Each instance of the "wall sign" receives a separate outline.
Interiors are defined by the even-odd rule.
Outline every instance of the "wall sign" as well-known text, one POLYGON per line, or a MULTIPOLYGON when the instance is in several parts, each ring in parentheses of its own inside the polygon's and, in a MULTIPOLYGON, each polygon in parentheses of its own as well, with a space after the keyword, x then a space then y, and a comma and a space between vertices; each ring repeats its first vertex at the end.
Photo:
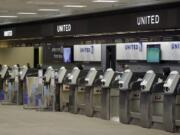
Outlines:
POLYGON ((168 61, 180 61, 180 42, 179 42, 173 41, 175 42, 152 42, 134 43, 120 43, 116 45, 116 56, 117 60, 146 60, 147 50, 147 46, 150 45, 160 45, 161 55, 161 60, 168 61))
POLYGON ((13 35, 13 31, 11 30, 7 30, 9 31, 4 31, 4 37, 12 37, 13 35))
POLYGON ((54 48, 51 48, 52 58, 54 59, 61 60, 62 58, 62 53, 61 48, 56 47, 52 47, 54 48))
POLYGON ((145 16, 137 17, 137 24, 138 26, 145 25, 150 25, 159 24, 160 22, 160 16, 156 14, 157 15, 151 15, 145 16))
POLYGON ((74 61, 78 61, 93 62, 97 62, 101 61, 101 45, 99 44, 95 44, 91 45, 75 45, 74 48, 74 61))
POLYGON ((70 32, 72 27, 71 28, 71 24, 64 24, 62 25, 57 25, 57 31, 58 33, 65 32, 70 32))
POLYGON ((63 50, 62 46, 52 45, 50 46, 44 47, 43 50, 43 63, 51 65, 58 64, 62 62, 63 62, 63 50))
POLYGON ((146 46, 141 43, 118 43, 116 46, 116 56, 117 60, 146 60, 146 46))

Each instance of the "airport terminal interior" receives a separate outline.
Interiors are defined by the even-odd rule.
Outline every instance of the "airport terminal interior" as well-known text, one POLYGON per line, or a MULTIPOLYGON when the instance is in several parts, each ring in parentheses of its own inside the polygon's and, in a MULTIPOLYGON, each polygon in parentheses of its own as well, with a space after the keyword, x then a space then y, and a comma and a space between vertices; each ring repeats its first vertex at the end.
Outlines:
POLYGON ((176 135, 180 134, 180 0, 0 0, 0 134, 5 135, 72 135, 176 135))

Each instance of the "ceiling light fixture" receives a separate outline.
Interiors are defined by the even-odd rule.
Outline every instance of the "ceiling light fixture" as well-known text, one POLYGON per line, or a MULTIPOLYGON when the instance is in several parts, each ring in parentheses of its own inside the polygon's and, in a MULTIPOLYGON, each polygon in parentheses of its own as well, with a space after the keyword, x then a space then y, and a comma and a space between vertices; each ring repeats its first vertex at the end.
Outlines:
POLYGON ((56 3, 55 2, 45 1, 40 2, 38 1, 28 1, 27 4, 40 5, 55 5, 56 3))
POLYGON ((30 12, 19 12, 16 14, 23 15, 36 15, 38 13, 30 12))
POLYGON ((19 16, 10 16, 8 15, 4 16, 6 15, 1 15, 0 18, 17 18, 19 16))
POLYGON ((38 9, 38 11, 51 12, 57 12, 61 10, 57 9, 38 9))
POLYGON ((64 5, 64 7, 69 8, 83 8, 88 6, 85 5, 64 5))
POLYGON ((98 3, 115 3, 119 1, 117 0, 94 0, 91 2, 98 3))

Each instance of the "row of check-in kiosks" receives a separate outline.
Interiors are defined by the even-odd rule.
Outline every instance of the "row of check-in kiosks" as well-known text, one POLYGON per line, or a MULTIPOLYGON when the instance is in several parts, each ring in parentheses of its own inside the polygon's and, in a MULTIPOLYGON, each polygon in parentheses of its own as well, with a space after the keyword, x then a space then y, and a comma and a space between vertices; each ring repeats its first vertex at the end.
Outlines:
MULTIPOLYGON (((117 72, 110 68, 105 71, 104 73, 93 68, 88 71, 84 70, 80 70, 78 67, 74 67, 70 74, 65 67, 61 67, 58 71, 54 70, 52 67, 48 67, 45 73, 40 69, 38 71, 38 86, 36 90, 36 95, 40 95, 39 101, 38 108, 43 110, 46 109, 54 111, 58 109, 61 111, 68 111, 74 113, 82 113, 90 117, 94 116, 98 116, 104 119, 110 119, 111 105, 110 106, 111 90, 116 89, 118 93, 119 98, 119 102, 117 107, 119 108, 119 118, 120 122, 127 124, 132 123, 136 123, 146 128, 152 128, 155 124, 159 125, 167 131, 172 132, 176 132, 180 124, 180 118, 178 117, 179 109, 179 103, 178 94, 180 93, 180 89, 179 84, 180 76, 178 71, 171 71, 170 73, 160 74, 150 70, 145 73, 133 72, 129 69, 128 69, 123 72, 117 72)), ((18 71, 15 65, 11 70, 10 79, 9 80, 13 85, 12 89, 16 89, 17 94, 15 99, 17 104, 21 104, 23 97, 23 87, 18 87, 20 82, 25 83, 26 74, 28 70, 26 66, 24 66, 18 71)), ((1 79, 3 80, 8 69, 4 65, 1 70, 1 79)), ((12 95, 10 99, 8 93, 5 97, 5 100, 12 101, 12 95)))
POLYGON ((26 88, 26 75, 28 71, 28 67, 24 65, 25 66, 19 67, 16 65, 15 65, 11 67, 6 66, 8 65, 4 65, 1 67, 0 76, 0 98, 4 105, 5 104, 13 104, 22 105, 23 103, 23 99, 24 91, 26 88))

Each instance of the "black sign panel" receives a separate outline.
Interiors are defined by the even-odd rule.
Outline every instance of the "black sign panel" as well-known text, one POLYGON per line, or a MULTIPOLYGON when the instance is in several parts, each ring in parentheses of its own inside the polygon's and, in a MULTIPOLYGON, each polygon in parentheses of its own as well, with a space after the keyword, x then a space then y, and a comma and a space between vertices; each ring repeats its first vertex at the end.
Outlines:
POLYGON ((43 62, 47 64, 59 64, 63 62, 63 48, 61 46, 51 45, 50 46, 44 47, 43 50, 43 62))
POLYGON ((54 34, 57 35, 69 35, 80 34, 84 34, 88 33, 88 20, 84 19, 80 20, 78 20, 68 21, 56 23, 54 25, 54 34))
MULTIPOLYGON (((60 18, 55 20, 48 21, 42 21, 42 23, 38 23, 34 22, 35 23, 31 24, 14 25, 14 28, 16 31, 13 37, 7 37, 10 38, 18 38, 41 37, 62 36, 73 35, 88 34, 111 33, 124 32, 156 30, 173 29, 180 28, 180 8, 173 8, 167 9, 157 9, 149 11, 142 12, 142 9, 141 11, 133 12, 114 12, 110 14, 93 15, 85 16, 69 17, 65 19, 64 18, 60 18)), ((0 38, 4 40, 3 31, 3 30, 12 28, 9 26, 5 28, 1 27, 3 28, 0 30, 0 38)))
POLYGON ((8 38, 6 39, 13 38, 17 35, 16 28, 14 27, 9 27, 11 28, 1 29, 0 32, 0 37, 4 38, 4 39, 8 38), (10 34, 7 33, 11 32, 10 33, 10 34))
POLYGON ((180 27, 180 20, 178 17, 180 14, 180 9, 173 9, 169 10, 157 10, 146 12, 142 12, 123 14, 118 14, 106 16, 102 16, 89 18, 88 19, 76 20, 65 22, 58 23, 54 24, 54 30, 56 35, 60 35, 83 34, 102 33, 121 32, 135 31, 154 30, 171 29, 180 27), (69 31, 65 31, 58 32, 57 27, 60 26, 62 27, 64 25, 71 25, 71 30, 69 31))

